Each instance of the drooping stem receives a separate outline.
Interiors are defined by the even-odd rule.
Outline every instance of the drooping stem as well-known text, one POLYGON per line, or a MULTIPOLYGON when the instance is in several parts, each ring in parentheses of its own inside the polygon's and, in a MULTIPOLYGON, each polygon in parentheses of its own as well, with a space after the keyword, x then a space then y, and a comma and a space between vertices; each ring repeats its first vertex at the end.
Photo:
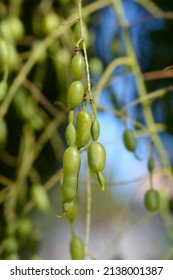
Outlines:
POLYGON ((82 42, 82 46, 84 54, 85 63, 86 67, 87 83, 87 94, 89 98, 91 104, 94 117, 95 119, 96 117, 96 109, 94 101, 92 96, 91 89, 91 82, 89 68, 88 57, 87 53, 86 44, 84 36, 84 28, 82 12, 82 0, 78 0, 78 6, 79 18, 80 26, 81 36, 82 42))

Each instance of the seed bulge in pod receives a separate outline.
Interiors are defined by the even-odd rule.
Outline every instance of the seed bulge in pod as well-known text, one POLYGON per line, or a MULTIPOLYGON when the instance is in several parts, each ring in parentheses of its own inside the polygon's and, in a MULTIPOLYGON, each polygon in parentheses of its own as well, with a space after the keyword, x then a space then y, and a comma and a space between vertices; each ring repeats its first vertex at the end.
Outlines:
POLYGON ((123 138, 124 144, 127 150, 132 152, 135 151, 136 145, 136 141, 133 131, 127 128, 127 130, 126 128, 123 134, 123 138))
POLYGON ((71 122, 67 127, 66 129, 65 136, 67 143, 69 146, 73 146, 75 144, 76 138, 76 130, 73 124, 71 122))
POLYGON ((80 154, 78 150, 75 147, 71 146, 65 150, 63 158, 63 168, 64 176, 68 175, 75 174, 75 175, 79 173, 80 166, 81 162, 80 154))
POLYGON ((84 87, 82 83, 83 82, 77 81, 73 81, 75 82, 72 82, 70 86, 68 91, 67 102, 70 110, 72 110, 77 107, 78 107, 81 102, 83 98, 84 92, 84 87))
MULTIPOLYGON (((63 179, 62 190, 63 201, 67 202, 71 202, 76 196, 78 188, 78 174, 72 174, 68 175, 64 175, 63 179)), ((67 208, 67 205, 66 206, 67 208)))
POLYGON ((76 145, 78 148, 79 149, 85 146, 89 141, 91 137, 91 127, 92 119, 91 115, 86 109, 82 109, 78 114, 77 116, 76 131, 76 145))
POLYGON ((84 75, 85 65, 84 59, 81 53, 79 52, 78 51, 74 57, 73 57, 71 65, 72 77, 73 75, 74 80, 80 80, 82 79, 84 75))
POLYGON ((95 119, 92 121, 91 130, 91 135, 93 140, 96 141, 98 138, 100 134, 100 127, 99 123, 97 119, 95 119))
POLYGON ((98 172, 102 172, 105 166, 106 160, 106 152, 102 144, 96 141, 94 141, 89 145, 87 153, 88 157, 88 164, 91 171, 97 174, 98 172))

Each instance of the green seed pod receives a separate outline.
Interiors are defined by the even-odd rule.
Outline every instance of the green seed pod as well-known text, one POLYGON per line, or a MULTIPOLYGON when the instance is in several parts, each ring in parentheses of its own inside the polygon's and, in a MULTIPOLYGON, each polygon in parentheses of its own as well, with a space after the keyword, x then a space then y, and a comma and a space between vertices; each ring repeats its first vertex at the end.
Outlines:
POLYGON ((126 128, 123 134, 123 138, 124 144, 127 150, 133 152, 135 151, 136 147, 136 141, 133 131, 127 128, 127 130, 126 128))
POLYGON ((8 130, 7 125, 4 119, 0 119, 0 147, 4 147, 7 142, 8 130))
POLYGON ((144 204, 147 210, 151 212, 154 212, 158 210, 159 208, 159 195, 158 191, 153 189, 149 189, 145 194, 144 200, 144 204))
POLYGON ((148 160, 148 170, 150 174, 153 172, 154 168, 154 160, 151 154, 148 160))
POLYGON ((43 186, 39 184, 34 184, 31 189, 31 194, 32 200, 34 203, 36 208, 41 212, 45 213, 49 212, 51 208, 50 206, 50 202, 46 191, 44 187, 45 186, 43 186))
POLYGON ((75 199, 70 202, 64 202, 63 205, 63 211, 66 215, 67 219, 71 222, 75 222, 73 221, 75 220, 78 213, 78 205, 76 199, 75 199))
POLYGON ((91 115, 86 109, 82 109, 78 114, 77 116, 76 131, 76 145, 78 149, 82 148, 83 147, 89 142, 91 135, 91 127, 92 119, 91 115))
POLYGON ((84 92, 84 88, 83 84, 79 81, 76 81, 72 82, 70 86, 68 91, 67 102, 70 109, 72 110, 78 106, 81 102, 83 98, 84 92))
POLYGON ((62 188, 62 193, 63 199, 65 202, 68 201, 72 201, 75 197, 77 192, 78 184, 78 176, 80 168, 81 160, 79 152, 75 147, 71 146, 64 151, 63 162, 63 172, 64 174, 62 188))
POLYGON ((66 141, 69 146, 73 146, 75 144, 76 138, 76 130, 73 124, 71 123, 67 126, 65 134, 66 141))
POLYGON ((71 65, 72 77, 73 75, 74 80, 81 80, 84 75, 85 65, 84 59, 81 53, 79 52, 78 51, 74 57, 73 57, 71 65))
MULTIPOLYGON (((63 201, 67 202, 71 202, 76 196, 78 188, 78 175, 76 174, 71 174, 69 175, 64 175, 63 179, 62 190, 63 201)), ((66 206, 67 208, 67 205, 66 206)))
POLYGON ((94 141, 98 140, 98 138, 100 134, 100 127, 99 123, 97 119, 95 119, 92 121, 91 130, 91 134, 92 138, 94 141))
POLYGON ((65 152, 64 151, 63 162, 63 168, 64 176, 69 175, 69 176, 73 174, 76 175, 78 175, 80 167, 81 161, 80 155, 78 150, 74 147, 72 146, 68 148, 67 148, 65 152))
POLYGON ((87 153, 88 155, 88 161, 89 167, 91 171, 97 174, 98 172, 102 172, 105 166, 106 158, 106 153, 104 148, 102 144, 96 141, 94 141, 89 145, 87 153))
POLYGON ((75 111, 71 110, 68 115, 68 121, 69 125, 71 123, 73 123, 74 119, 74 112, 75 111))
POLYGON ((6 95, 8 89, 8 85, 7 82, 3 81, 1 82, 0 83, 0 101, 1 103, 4 99, 6 95))
POLYGON ((71 256, 72 260, 83 260, 85 255, 84 250, 84 248, 82 240, 78 237, 74 236, 76 237, 73 237, 70 243, 70 248, 71 256))

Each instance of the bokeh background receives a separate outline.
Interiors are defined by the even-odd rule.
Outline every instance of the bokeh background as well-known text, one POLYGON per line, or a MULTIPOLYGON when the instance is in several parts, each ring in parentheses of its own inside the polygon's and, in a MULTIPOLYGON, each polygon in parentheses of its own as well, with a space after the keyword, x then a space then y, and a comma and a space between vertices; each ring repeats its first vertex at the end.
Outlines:
MULTIPOLYGON (((99 0, 97 1, 83 1, 83 9, 84 21, 87 28, 86 38, 93 94, 97 107, 97 114, 101 129, 99 140, 106 148, 107 158, 104 174, 106 182, 105 192, 101 192, 93 174, 88 175, 87 166, 86 150, 81 152, 82 164, 80 172, 78 193, 79 213, 75 224, 76 232, 85 243, 86 235, 87 183, 91 182, 91 223, 89 245, 89 252, 92 257, 98 259, 173 259, 173 253, 173 179, 172 174, 173 152, 173 4, 171 0, 159 1, 126 0, 116 1, 99 0), (147 211, 144 206, 144 194, 150 187, 150 179, 147 167, 147 161, 152 149, 155 167, 152 179, 153 185, 159 192, 161 200, 160 210, 154 214, 147 211), (144 103, 130 104, 138 98, 141 84, 145 86, 149 102, 149 107, 154 119, 154 131, 160 139, 160 147, 150 140, 153 132, 146 121, 144 103), (136 155, 125 149, 122 136, 126 127, 134 130, 137 143, 136 155), (102 87, 103 78, 114 61, 121 61, 122 56, 128 59, 132 54, 139 72, 134 70, 123 62, 117 67, 112 67, 102 87), (119 6, 124 15, 120 13, 119 6)), ((61 192, 63 152, 67 146, 65 139, 68 111, 66 99, 69 85, 72 80, 70 65, 75 46, 74 29, 77 12, 76 2, 68 0, 7 0, 0 2, 0 80, 6 82, 8 87, 4 94, 0 91, 0 259, 69 259, 70 226, 66 219, 56 217, 62 213, 62 201, 61 192)))

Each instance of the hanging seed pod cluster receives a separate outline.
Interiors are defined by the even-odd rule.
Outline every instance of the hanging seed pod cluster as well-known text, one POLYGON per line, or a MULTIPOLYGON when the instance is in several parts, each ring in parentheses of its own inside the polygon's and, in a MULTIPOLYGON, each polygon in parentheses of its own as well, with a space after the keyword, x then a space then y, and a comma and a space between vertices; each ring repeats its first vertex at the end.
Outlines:
POLYGON ((70 242, 70 246, 71 258, 77 260, 85 258, 83 241, 76 235, 74 228, 74 224, 78 211, 77 197, 79 176, 81 161, 80 150, 84 148, 87 150, 88 165, 91 171, 96 174, 97 178, 102 190, 104 190, 105 183, 104 182, 104 178, 102 172, 105 166, 106 158, 106 153, 102 144, 97 141, 100 133, 100 128, 98 120, 97 120, 95 104, 91 92, 91 87, 88 63, 86 48, 85 34, 83 34, 83 24, 79 21, 74 28, 76 45, 75 50, 75 54, 71 62, 71 73, 73 80, 69 87, 67 97, 67 103, 69 112, 68 115, 68 124, 65 132, 65 136, 68 147, 64 152, 63 161, 63 179, 61 188, 62 190, 62 197, 63 201, 62 203, 63 215, 68 219, 71 224, 72 232, 72 238, 70 242), (91 112, 86 109, 86 104, 88 101, 91 106, 91 112), (74 117, 74 110, 79 109, 77 112, 76 123, 74 117), (84 85, 83 80, 86 75, 87 85, 84 85), (78 32, 78 36, 76 36, 76 28, 78 32))

